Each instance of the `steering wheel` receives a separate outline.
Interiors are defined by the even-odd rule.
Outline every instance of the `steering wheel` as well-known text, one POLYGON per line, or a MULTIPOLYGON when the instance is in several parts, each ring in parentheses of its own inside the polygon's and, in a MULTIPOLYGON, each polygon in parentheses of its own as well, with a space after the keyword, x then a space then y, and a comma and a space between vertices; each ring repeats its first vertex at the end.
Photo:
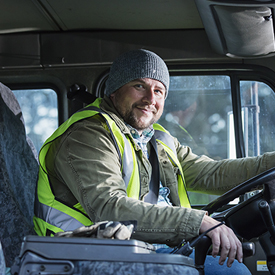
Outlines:
POLYGON ((225 222, 227 226, 231 227, 237 235, 248 240, 252 238, 257 237, 267 231, 266 224, 265 218, 268 219, 272 218, 267 216, 274 212, 274 218, 275 216, 275 168, 272 168, 244 182, 221 196, 204 207, 203 210, 208 211, 209 215, 213 213, 234 199, 245 193, 250 191, 254 188, 261 186, 263 186, 263 191, 247 200, 242 202, 231 208, 213 216, 216 219, 225 222), (259 207, 260 202, 264 202, 268 205, 269 209, 263 209, 260 205, 259 207), (266 216, 264 219, 263 215, 266 216), (270 211, 268 212, 263 211, 270 211))
MULTIPOLYGON (((208 211, 209 215, 212 214, 223 206, 227 204, 234 199, 245 193, 250 191, 254 188, 263 186, 263 191, 245 201, 242 202, 212 217, 223 222, 228 226, 239 236, 247 240, 257 237, 268 231, 268 226, 273 224, 272 211, 275 217, 275 168, 272 168, 242 183, 216 199, 202 209, 208 211), (268 208, 261 209, 261 205, 268 206, 268 208)), ((195 245, 195 263, 200 274, 204 274, 203 270, 203 266, 207 252, 211 244, 211 239, 205 236, 195 245)))

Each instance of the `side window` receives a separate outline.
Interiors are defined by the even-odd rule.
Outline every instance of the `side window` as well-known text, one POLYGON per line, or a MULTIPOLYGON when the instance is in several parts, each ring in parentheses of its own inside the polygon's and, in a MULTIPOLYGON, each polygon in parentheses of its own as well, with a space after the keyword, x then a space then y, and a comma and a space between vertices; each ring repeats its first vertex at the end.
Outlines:
MULTIPOLYGON (((233 109, 232 105, 230 76, 224 75, 202 75, 200 76, 171 76, 171 80, 168 97, 166 100, 163 115, 159 121, 173 136, 177 137, 181 144, 191 147, 192 151, 198 155, 204 154, 216 160, 230 158, 236 158, 236 149, 235 142, 233 109)), ((241 108, 242 123, 245 153, 247 157, 260 155, 266 152, 274 151, 275 145, 275 114, 274 110, 275 100, 275 92, 266 84, 259 81, 240 80, 238 84, 240 88, 241 108)), ((196 205, 207 204, 217 196, 188 192, 192 205, 196 205)))
POLYGON ((181 144, 190 146, 193 152, 199 155, 205 154, 214 159, 227 158, 228 154, 227 142, 228 136, 228 127, 227 125, 228 115, 232 110, 231 96, 230 79, 228 76, 218 76, 172 76, 168 97, 166 101, 163 115, 159 122, 173 135, 177 137, 181 144))
POLYGON ((38 152, 45 141, 54 131, 58 126, 58 114, 57 99, 57 95, 55 91, 51 89, 24 89, 20 90, 13 90, 14 93, 20 105, 22 110, 25 123, 26 133, 31 139, 36 148, 38 152))
POLYGON ((262 154, 266 152, 274 151, 275 147, 275 124, 271 122, 275 122, 275 114, 274 110, 275 100, 275 94, 273 90, 266 84, 262 82, 252 81, 240 81, 240 87, 242 108, 243 126, 245 149, 246 156, 256 156, 262 154))

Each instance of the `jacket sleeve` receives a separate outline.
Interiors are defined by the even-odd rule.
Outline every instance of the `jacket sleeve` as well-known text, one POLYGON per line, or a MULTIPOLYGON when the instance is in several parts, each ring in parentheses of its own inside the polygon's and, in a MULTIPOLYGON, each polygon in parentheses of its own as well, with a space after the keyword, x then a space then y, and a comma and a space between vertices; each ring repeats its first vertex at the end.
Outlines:
POLYGON ((275 166, 275 152, 266 153, 260 156, 235 159, 227 159, 215 161, 203 155, 199 156, 193 154, 190 148, 185 146, 181 146, 175 138, 175 142, 179 159, 182 167, 187 187, 188 190, 203 193, 218 195, 222 194, 243 182, 275 166))
POLYGON ((133 237, 140 240, 153 243, 165 243, 169 245, 176 245, 183 239, 189 239, 198 235, 201 222, 205 214, 204 211, 195 210, 178 207, 166 207, 154 205, 128 197, 126 193, 125 184, 122 177, 119 157, 108 129, 103 121, 94 119, 93 123, 88 119, 76 124, 70 132, 61 142, 55 158, 55 169, 61 181, 68 186, 74 197, 78 200, 93 222, 108 220, 114 220, 118 221, 129 220, 137 220, 138 224, 137 229, 133 237))

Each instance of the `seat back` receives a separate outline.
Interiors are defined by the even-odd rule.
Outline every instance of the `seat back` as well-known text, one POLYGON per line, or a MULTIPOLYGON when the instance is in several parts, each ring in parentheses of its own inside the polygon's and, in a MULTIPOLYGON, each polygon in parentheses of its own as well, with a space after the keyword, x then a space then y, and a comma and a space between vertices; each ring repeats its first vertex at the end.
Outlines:
POLYGON ((25 130, 24 122, 20 106, 14 95, 10 89, 0 82, 0 222, 0 240, 2 244, 7 266, 11 266, 14 259, 19 253, 21 244, 23 237, 30 234, 34 234, 32 218, 33 218, 33 213, 35 189, 38 172, 38 168, 37 155, 31 141, 27 138, 25 130))

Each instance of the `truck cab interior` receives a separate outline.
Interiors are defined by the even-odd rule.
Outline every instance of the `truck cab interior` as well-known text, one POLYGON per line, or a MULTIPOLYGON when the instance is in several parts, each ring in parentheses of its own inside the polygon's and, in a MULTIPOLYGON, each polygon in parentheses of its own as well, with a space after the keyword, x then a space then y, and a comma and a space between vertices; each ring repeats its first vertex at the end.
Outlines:
MULTIPOLYGON (((1 95, 0 148, 1 158, 0 179, 1 217, 0 238, 8 268, 12 265, 16 256, 20 254, 20 246, 24 236, 35 234, 32 230, 32 216, 35 186, 38 166, 37 155, 42 145, 55 129, 74 113, 98 97, 103 97, 106 81, 111 64, 118 55, 126 51, 141 48, 153 51, 164 59, 170 71, 170 89, 163 114, 159 122, 182 143, 190 146, 197 155, 204 154, 216 160, 258 156, 275 149, 275 55, 274 18, 275 0, 174 0, 170 1, 142 0, 138 1, 120 0, 82 0, 78 1, 70 0, 2 0, 0 12, 0 87, 1 95)), ((231 227, 247 247, 247 257, 243 260, 252 274, 275 274, 274 218, 275 216, 273 187, 275 171, 271 170, 248 181, 221 197, 190 192, 189 196, 193 208, 204 208, 231 227)), ((170 260, 178 265, 178 258, 170 260)), ((24 274, 22 270, 17 269, 17 274, 24 274)))

